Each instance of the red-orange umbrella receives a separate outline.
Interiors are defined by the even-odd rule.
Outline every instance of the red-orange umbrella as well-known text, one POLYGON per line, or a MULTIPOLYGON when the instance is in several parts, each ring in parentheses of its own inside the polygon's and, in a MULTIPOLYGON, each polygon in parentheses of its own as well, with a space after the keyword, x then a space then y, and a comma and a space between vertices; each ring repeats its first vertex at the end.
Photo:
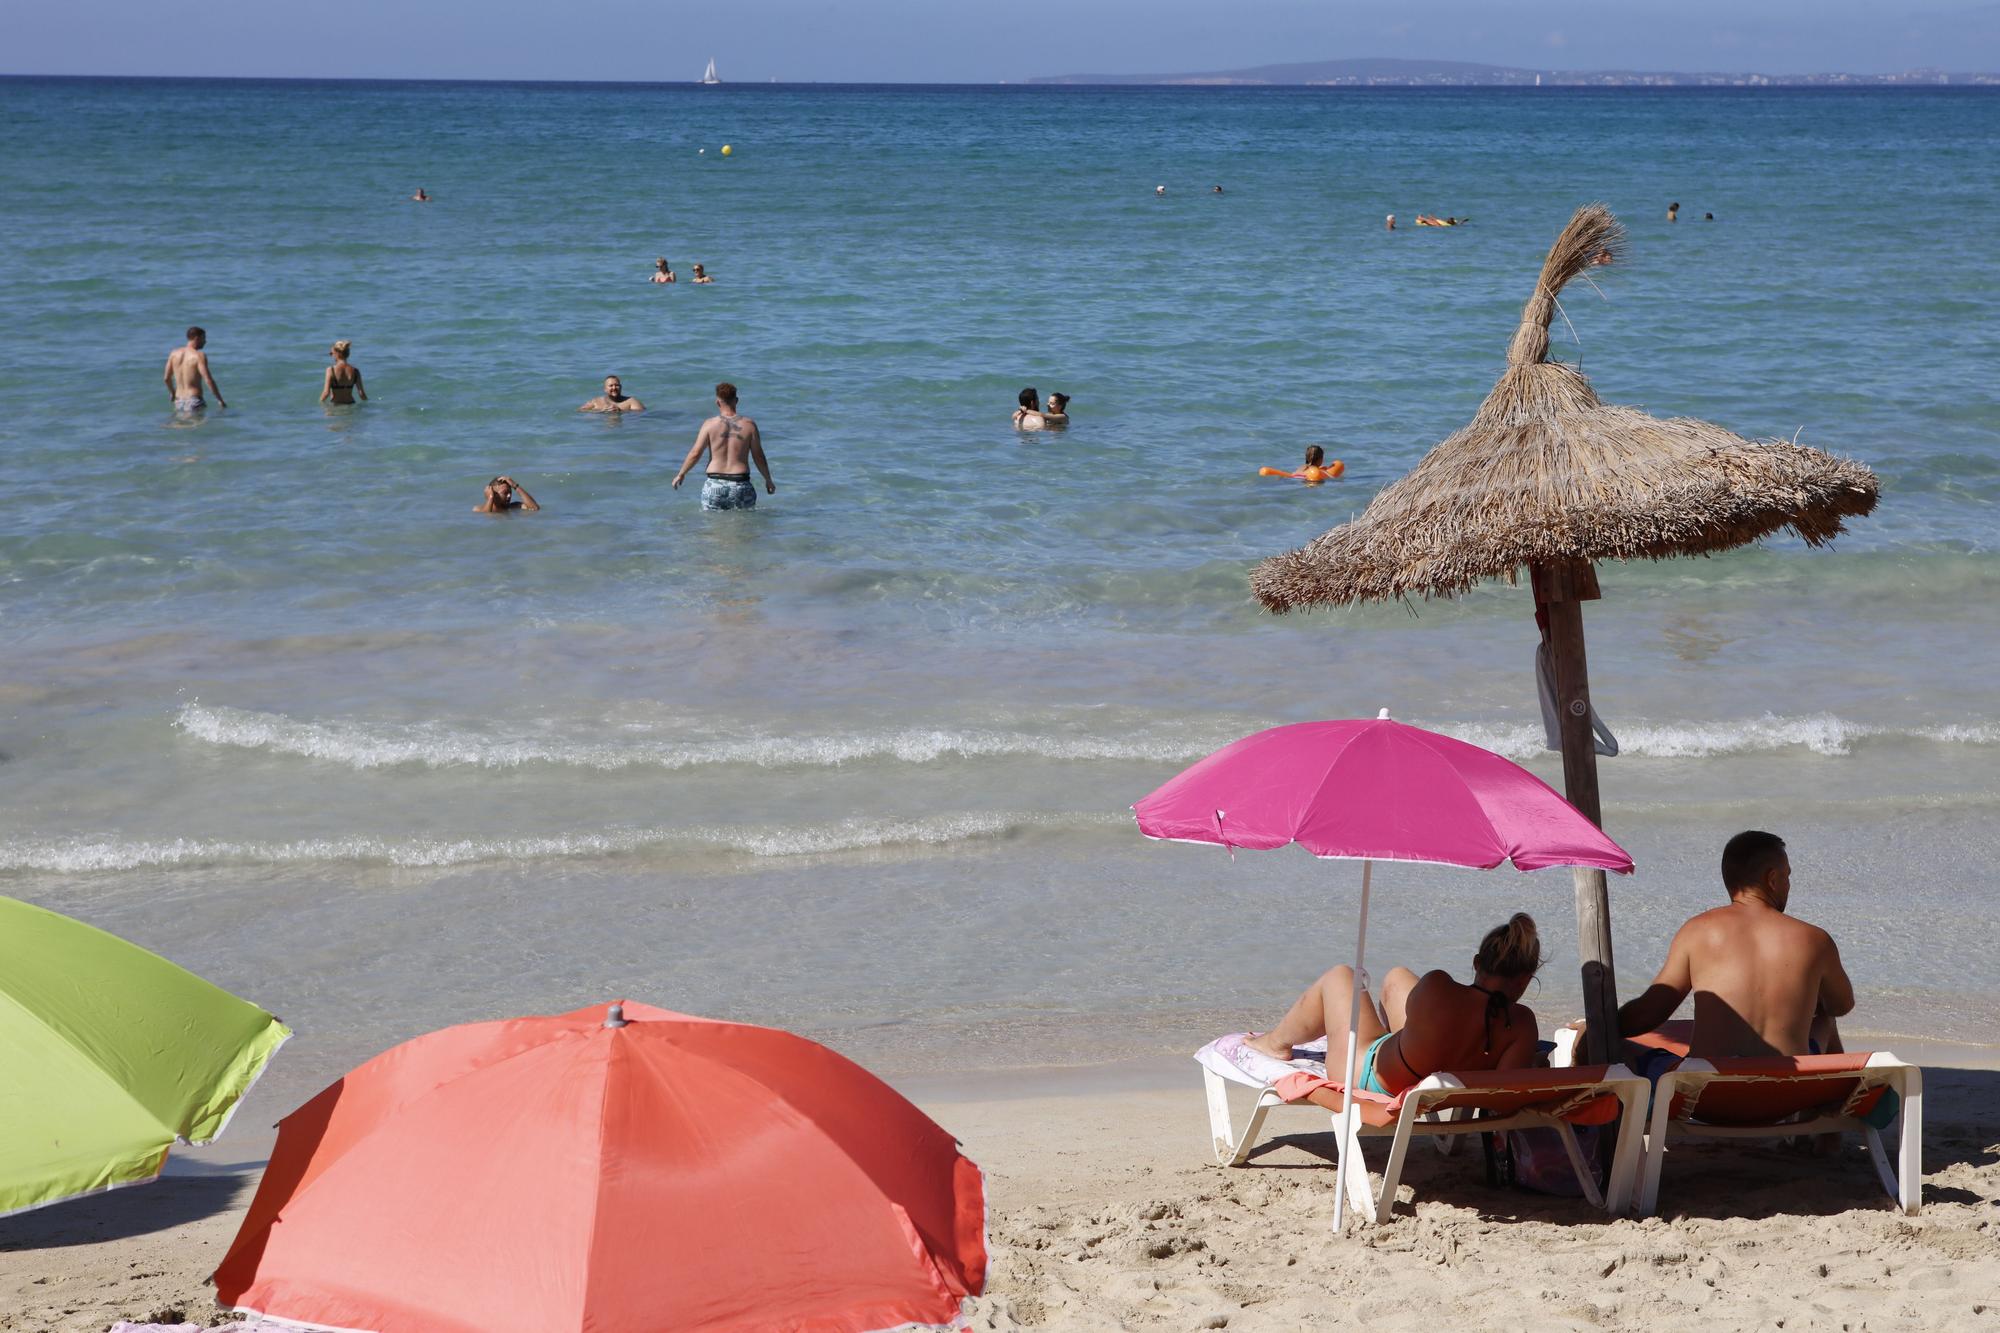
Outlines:
POLYGON ((445 1029, 394 1047, 361 1066, 283 1120, 271 1163, 215 1283, 223 1304, 301 1323, 391 1333, 772 1329, 841 1333, 950 1322, 983 1286, 986 1264, 984 1178, 945 1131, 868 1071, 824 1047, 782 1031, 625 1004, 445 1029))

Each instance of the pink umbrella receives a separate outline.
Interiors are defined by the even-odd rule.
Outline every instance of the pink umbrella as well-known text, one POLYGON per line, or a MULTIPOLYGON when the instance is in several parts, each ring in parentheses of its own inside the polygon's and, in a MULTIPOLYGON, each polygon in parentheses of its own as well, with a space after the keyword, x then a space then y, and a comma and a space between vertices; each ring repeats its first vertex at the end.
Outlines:
MULTIPOLYGON (((1509 860, 1523 872, 1553 866, 1583 866, 1629 874, 1633 858, 1551 787, 1513 762, 1471 744, 1392 721, 1384 709, 1377 719, 1315 722, 1276 727, 1238 740, 1190 767, 1133 806, 1141 832, 1151 838, 1263 849, 1298 843, 1320 858, 1362 860, 1360 919, 1354 970, 1360 979, 1365 944, 1372 863, 1375 859, 1493 868, 1509 860)), ((1351 997, 1343 1087, 1355 1082, 1359 984, 1351 997)), ((1349 1160, 1343 1151, 1338 1166, 1335 1227, 1342 1223, 1349 1160)), ((1346 1100, 1342 1142, 1350 1142, 1355 1106, 1346 1100)))

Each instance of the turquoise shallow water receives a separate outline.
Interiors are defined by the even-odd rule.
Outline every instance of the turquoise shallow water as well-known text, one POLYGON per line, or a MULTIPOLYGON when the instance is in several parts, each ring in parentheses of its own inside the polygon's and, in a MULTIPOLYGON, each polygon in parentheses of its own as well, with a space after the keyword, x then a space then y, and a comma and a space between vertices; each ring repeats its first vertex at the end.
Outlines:
MULTIPOLYGON (((646 958, 674 956, 687 1003, 920 1044, 940 988, 966 985, 964 1023, 1115 1013, 1136 1032, 1174 1031, 1323 958, 1316 929, 1208 989, 1156 981, 1203 959, 1229 921, 1198 905, 1211 862, 1137 844, 1123 807, 1205 750, 1261 724, 1380 707, 1485 741, 1552 773, 1534 738, 1526 594, 1496 586, 1453 605, 1271 620, 1247 600, 1248 566, 1338 523, 1467 417, 1492 382, 1544 248, 1577 203, 1603 199, 1632 230, 1631 261, 1567 298, 1555 342, 1610 398, 1860 456, 1883 475, 1884 504, 1828 554, 1784 542, 1718 559, 1609 570, 1590 618, 1598 704, 1628 745, 1604 776, 1609 819, 1655 866, 1635 957, 1704 892, 1713 847, 1745 820, 1812 830, 1815 863, 1893 1028, 1968 1037, 2000 1013, 1989 973, 1950 940, 1953 903, 1990 897, 2000 706, 1985 666, 1999 647, 2000 252, 1985 239, 2000 100, 1982 91, 1598 92, 533 86, 0 80, 0 299, 15 331, 0 385, 0 888, 81 911, 253 983, 309 944, 328 968, 368 952, 395 981, 384 1015, 542 1002, 652 978, 646 958), (705 515, 665 484, 725 376, 763 427, 780 489, 753 515, 705 515), (229 408, 191 427, 168 418, 158 366, 187 323, 203 323, 229 408), (327 343, 351 337, 374 401, 356 411, 314 405, 327 343), (521 900, 641 914, 626 958, 592 925, 567 937, 521 900), (1022 384, 1074 395, 1067 434, 1018 438, 1007 415, 1022 384), (819 921, 762 947, 714 904, 741 892, 819 921), (1167 895, 1161 938, 1120 955, 1113 908, 1150 885, 1167 895), (504 521, 471 515, 483 479, 505 469, 529 485, 545 512, 504 521), (1257 478, 1316 440, 1349 466, 1318 492, 1257 478), (574 413, 609 371, 652 409, 627 421, 574 413), (1021 924, 1101 886, 1096 924, 1043 938, 1021 924), (518 983, 447 981, 443 957, 473 949, 518 983), (717 275, 710 288, 644 282, 655 254, 717 275), (700 970, 719 958, 765 960, 753 980, 700 970), (1410 229, 1417 211, 1471 216, 1452 232, 1410 229), (257 911, 267 934, 232 939, 230 914, 257 911)), ((1416 952, 1516 889, 1480 882, 1389 941, 1416 952)), ((1316 901, 1313 866, 1272 871, 1275 911, 1316 901)))

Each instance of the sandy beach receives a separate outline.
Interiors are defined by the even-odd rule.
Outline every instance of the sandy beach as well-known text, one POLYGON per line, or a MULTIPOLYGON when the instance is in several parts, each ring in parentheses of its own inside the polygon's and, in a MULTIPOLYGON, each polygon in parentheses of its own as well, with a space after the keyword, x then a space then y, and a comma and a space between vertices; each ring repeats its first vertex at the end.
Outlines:
MULTIPOLYGON (((975 1330, 1442 1328, 1895 1330, 2000 1329, 2000 1070, 1928 1067, 1924 1211, 1914 1218, 1894 1214, 1854 1140, 1829 1164, 1774 1146, 1700 1145, 1674 1151, 1658 1218, 1604 1221, 1584 1204, 1486 1186, 1477 1153, 1413 1151, 1393 1223, 1334 1237, 1332 1139, 1319 1116, 1301 1111, 1272 1121, 1275 1138, 1242 1169, 1208 1166, 1199 1082, 1191 1067, 1182 1088, 1043 1078, 1012 1080, 1059 1090, 1038 1096, 922 1103, 987 1171, 993 1263, 987 1292, 968 1312, 975 1330)), ((255 1169, 178 1168, 159 1183, 0 1221, 0 1328, 13 1333, 99 1333, 117 1319, 202 1322, 215 1316, 207 1275, 226 1247, 255 1187, 255 1169)))

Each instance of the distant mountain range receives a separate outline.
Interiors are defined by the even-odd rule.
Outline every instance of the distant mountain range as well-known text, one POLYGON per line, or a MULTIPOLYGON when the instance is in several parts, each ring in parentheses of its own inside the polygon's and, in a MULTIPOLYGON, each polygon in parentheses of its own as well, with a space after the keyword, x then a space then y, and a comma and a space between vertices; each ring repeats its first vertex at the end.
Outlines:
POLYGON ((1389 59, 1349 59, 1272 65, 1202 73, 1158 74, 1071 74, 1030 79, 1033 84, 1084 85, 1112 84, 1123 85, 1470 86, 1692 86, 1699 87, 2000 85, 2000 74, 1914 70, 1896 74, 1855 74, 1839 73, 1776 75, 1756 73, 1683 73, 1679 72, 1542 70, 1460 62, 1389 59))

